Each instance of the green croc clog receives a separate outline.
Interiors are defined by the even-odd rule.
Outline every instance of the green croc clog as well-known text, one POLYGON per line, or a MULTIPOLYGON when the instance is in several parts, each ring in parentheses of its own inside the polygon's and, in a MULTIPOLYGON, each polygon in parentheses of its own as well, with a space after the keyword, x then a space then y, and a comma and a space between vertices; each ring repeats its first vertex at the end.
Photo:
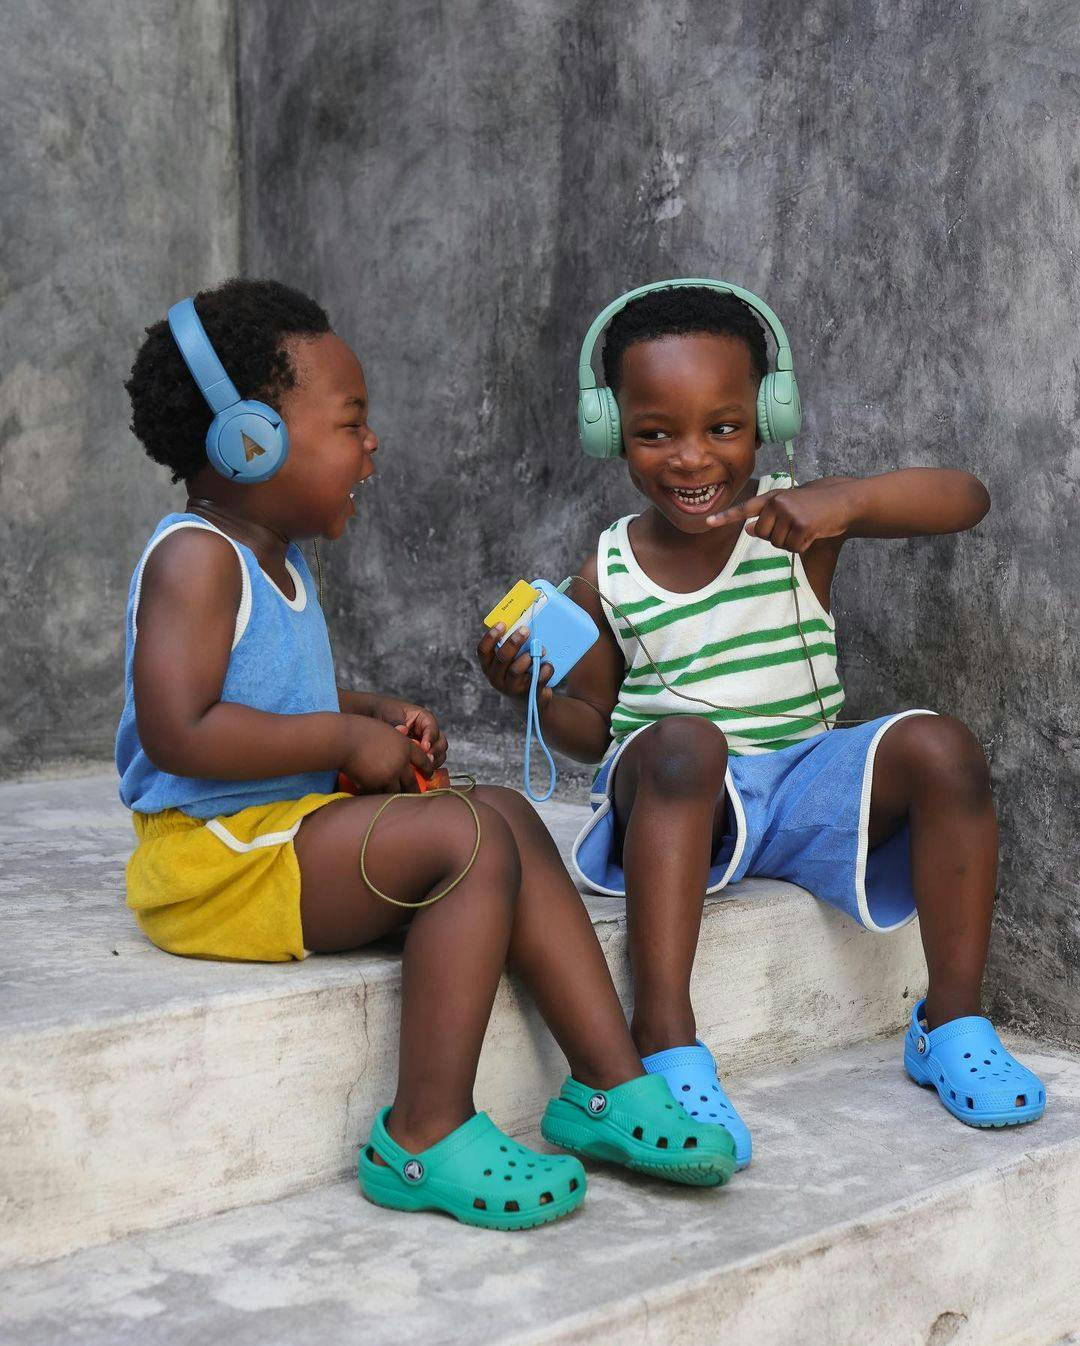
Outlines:
POLYGON ((577 1154, 621 1164, 633 1170, 689 1185, 714 1186, 727 1183, 735 1168, 735 1142, 727 1130, 719 1125, 694 1121, 673 1099, 665 1078, 658 1075, 645 1075, 608 1090, 594 1090, 568 1076, 558 1097, 550 1100, 541 1123, 542 1136, 550 1143, 577 1154))
POLYGON ((361 1150, 357 1175, 363 1195, 374 1204, 402 1211, 442 1211, 467 1224, 498 1230, 526 1229, 555 1221, 580 1206, 586 1195, 586 1174, 577 1159, 541 1153, 523 1147, 500 1130, 485 1112, 478 1113, 435 1145, 413 1156, 392 1140, 384 1125, 391 1109, 384 1108, 376 1118, 369 1141, 361 1150))

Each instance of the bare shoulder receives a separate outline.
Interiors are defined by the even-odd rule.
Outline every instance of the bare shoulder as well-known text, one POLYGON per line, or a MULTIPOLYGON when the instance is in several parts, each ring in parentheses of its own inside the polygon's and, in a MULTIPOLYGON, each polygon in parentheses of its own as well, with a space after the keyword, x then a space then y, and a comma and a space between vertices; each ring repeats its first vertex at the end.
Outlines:
POLYGON ((156 545, 148 558, 143 572, 140 599, 140 622, 144 611, 161 604, 169 607, 195 605, 204 611, 217 606, 229 607, 234 613, 241 599, 242 579, 238 556, 229 540, 216 531, 198 527, 185 527, 176 530, 156 545))

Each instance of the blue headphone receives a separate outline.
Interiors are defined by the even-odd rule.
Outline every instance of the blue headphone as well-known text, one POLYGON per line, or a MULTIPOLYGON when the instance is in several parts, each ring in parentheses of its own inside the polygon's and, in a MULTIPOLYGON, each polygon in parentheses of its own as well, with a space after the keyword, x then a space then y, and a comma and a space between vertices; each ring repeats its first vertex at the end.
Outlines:
POLYGON ((289 440, 287 428, 279 414, 262 402, 242 399, 216 354, 196 311, 193 299, 187 298, 170 307, 167 317, 170 332, 191 374, 215 416, 206 435, 206 450, 210 463, 223 476, 232 480, 253 484, 269 480, 282 467, 288 454, 289 440))
POLYGON ((618 407, 614 394, 607 387, 598 387, 592 365, 594 351, 601 332, 613 316, 639 297, 655 291, 685 287, 702 287, 736 297, 764 319, 777 345, 776 370, 767 374, 759 385, 756 410, 758 433, 762 441, 790 443, 799 432, 801 425, 801 406, 788 338, 778 317, 763 300, 741 287, 727 282, 702 278, 679 278, 645 285, 625 293, 604 308, 589 327, 581 348, 578 370, 578 425, 581 444, 586 455, 600 459, 615 459, 621 456, 622 440, 618 407))

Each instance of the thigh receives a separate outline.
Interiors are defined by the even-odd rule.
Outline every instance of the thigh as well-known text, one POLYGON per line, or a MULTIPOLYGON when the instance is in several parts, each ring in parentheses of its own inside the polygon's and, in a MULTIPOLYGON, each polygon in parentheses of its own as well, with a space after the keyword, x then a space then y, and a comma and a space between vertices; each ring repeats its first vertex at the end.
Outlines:
MULTIPOLYGON (((301 918, 305 947, 314 952, 335 952, 360 947, 408 923, 411 913, 380 898, 361 878, 360 853, 366 834, 387 795, 372 795, 334 801, 303 820, 294 842, 301 878, 301 918)), ((447 796, 425 800, 421 795, 405 795, 385 809, 375 825, 366 850, 365 866, 372 883, 383 892, 403 903, 421 901, 458 861, 456 873, 465 867, 475 843, 475 824, 464 804, 447 796)))

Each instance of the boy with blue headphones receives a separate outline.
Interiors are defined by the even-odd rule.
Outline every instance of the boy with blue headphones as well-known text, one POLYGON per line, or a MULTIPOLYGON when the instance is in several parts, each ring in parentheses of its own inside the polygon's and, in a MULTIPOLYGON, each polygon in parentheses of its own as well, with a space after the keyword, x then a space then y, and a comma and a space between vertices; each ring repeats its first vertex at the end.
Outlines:
POLYGON ((441 1210, 466 1223, 500 1229, 530 1228, 568 1215, 585 1197, 585 1172, 576 1158, 533 1152, 500 1131, 471 1099, 477 1061, 501 972, 509 964, 523 977, 569 1061, 571 1074, 544 1113, 544 1135, 576 1154, 597 1156, 670 1181, 716 1187, 734 1170, 734 1141, 721 1126, 687 1118, 673 1105, 666 1084, 644 1072, 587 913, 540 818, 516 792, 479 786, 470 795, 444 790, 388 810, 443 764, 448 744, 434 713, 397 696, 339 688, 318 593, 297 540, 340 537, 356 512, 355 489, 373 477, 377 448, 362 365, 313 300, 274 282, 235 280, 180 303, 148 331, 129 380, 134 432, 151 456, 187 486, 186 505, 159 521, 136 567, 127 597, 125 701, 115 746, 121 798, 131 810, 138 843, 126 869, 128 902, 147 937, 167 952, 193 957, 275 962, 358 948, 394 930, 405 930, 398 1088, 393 1106, 380 1112, 358 1160, 361 1189, 372 1202, 404 1211, 441 1210), (339 790, 339 771, 352 780, 352 791, 339 790))
MULTIPOLYGON (((961 470, 907 469, 867 479, 832 477, 796 485, 792 446, 802 418, 790 347, 780 320, 761 299, 727 282, 691 279, 648 285, 620 297, 599 314, 586 335, 579 362, 579 434, 587 455, 623 462, 648 508, 609 525, 569 591, 600 627, 601 636, 554 695, 544 668, 536 701, 546 740, 574 760, 601 762, 592 791, 593 816, 575 843, 573 863, 593 891, 626 896, 635 997, 632 1032, 647 1071, 661 1075, 692 1118, 722 1121, 735 1136, 738 1166, 751 1161, 751 1133, 723 1091, 713 1055, 698 1039, 689 986, 704 896, 748 875, 767 875, 800 884, 871 930, 889 931, 919 915, 930 986, 912 1013, 904 1045, 905 1068, 964 1123, 992 1128, 1035 1120, 1046 1106, 1043 1083, 1011 1056, 979 1009, 997 873, 997 829, 986 758, 970 730, 952 718, 914 709, 863 723, 844 721, 829 591, 841 551, 850 538, 937 535, 973 528, 991 503, 981 482, 961 470), (757 454, 762 442, 787 445, 787 471, 756 473, 757 454), (601 388, 592 369, 595 344, 606 327, 601 388), (769 373, 764 324, 776 344, 776 369, 769 373)), ((479 642, 480 665, 496 690, 525 706, 533 673, 526 628, 501 643, 498 626, 479 642)))

